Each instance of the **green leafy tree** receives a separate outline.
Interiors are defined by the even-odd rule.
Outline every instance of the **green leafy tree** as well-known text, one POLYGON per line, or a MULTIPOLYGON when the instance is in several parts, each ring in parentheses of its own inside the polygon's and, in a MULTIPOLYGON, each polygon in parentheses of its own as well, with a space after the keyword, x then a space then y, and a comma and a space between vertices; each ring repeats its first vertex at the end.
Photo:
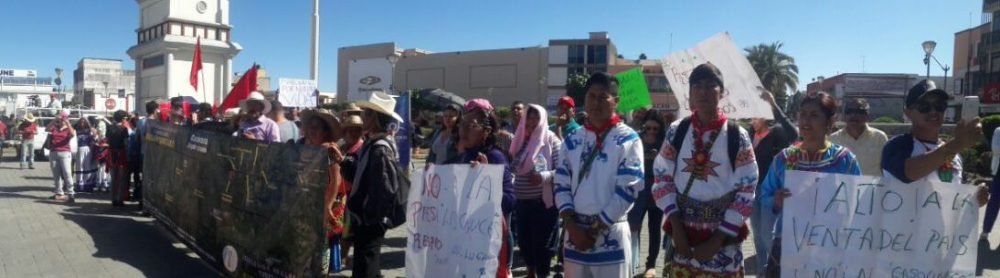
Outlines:
POLYGON ((577 106, 577 111, 581 111, 582 107, 584 103, 586 92, 585 88, 588 76, 584 74, 573 74, 568 77, 566 85, 566 95, 572 97, 577 106))
POLYGON ((789 96, 788 92, 794 92, 798 84, 798 68, 793 57, 781 51, 782 42, 775 42, 770 44, 761 44, 744 49, 748 59, 765 88, 774 93, 777 104, 784 108, 789 96))

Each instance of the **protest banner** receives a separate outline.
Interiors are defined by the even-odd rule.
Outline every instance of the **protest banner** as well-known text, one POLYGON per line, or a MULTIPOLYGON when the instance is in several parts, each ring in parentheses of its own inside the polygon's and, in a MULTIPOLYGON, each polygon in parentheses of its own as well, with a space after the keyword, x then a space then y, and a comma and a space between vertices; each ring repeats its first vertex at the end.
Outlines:
POLYGON ((753 68, 741 50, 736 47, 728 33, 721 33, 701 42, 693 48, 670 54, 663 61, 663 71, 679 104, 678 117, 685 117, 691 114, 689 102, 690 88, 688 81, 691 71, 698 65, 709 62, 718 67, 723 76, 724 86, 723 98, 718 105, 729 117, 738 119, 755 118, 773 119, 773 114, 769 104, 760 98, 762 84, 753 68))
POLYGON ((472 168, 468 165, 430 165, 425 174, 421 169, 411 175, 412 186, 409 193, 406 228, 407 233, 406 262, 406 277, 494 277, 499 264, 498 255, 501 247, 502 225, 501 208, 503 167, 496 165, 482 165, 472 168))
POLYGON ((976 268, 979 209, 975 197, 976 187, 967 185, 938 183, 920 181, 906 184, 889 176, 881 178, 795 171, 788 171, 785 184, 793 194, 784 201, 781 252, 782 277, 974 277, 976 268))
POLYGON ((284 107, 316 107, 317 89, 316 80, 294 79, 281 78, 279 81, 278 99, 284 107))
POLYGON ((651 107, 652 103, 647 84, 641 67, 637 67, 614 75, 619 80, 619 95, 620 99, 617 110, 624 113, 640 108, 651 107))
POLYGON ((328 165, 326 152, 318 148, 303 145, 273 144, 236 138, 231 135, 148 121, 144 144, 143 197, 145 208, 210 263, 231 277, 315 277, 320 275, 325 232, 323 214, 325 190, 328 178, 328 165))
POLYGON ((395 137, 398 153, 400 166, 404 169, 410 169, 409 165, 411 158, 411 138, 413 131, 410 114, 410 97, 411 93, 408 91, 400 94, 396 99, 396 106, 393 110, 404 119, 402 123, 397 123, 395 137))

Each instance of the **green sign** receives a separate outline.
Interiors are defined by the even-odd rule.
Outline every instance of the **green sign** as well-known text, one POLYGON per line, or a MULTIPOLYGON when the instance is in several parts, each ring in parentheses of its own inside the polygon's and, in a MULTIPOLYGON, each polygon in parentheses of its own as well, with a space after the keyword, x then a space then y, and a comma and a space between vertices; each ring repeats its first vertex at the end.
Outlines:
POLYGON ((652 103, 647 84, 643 73, 641 67, 621 72, 615 75, 619 82, 619 101, 617 109, 620 112, 628 112, 640 108, 650 107, 652 103))

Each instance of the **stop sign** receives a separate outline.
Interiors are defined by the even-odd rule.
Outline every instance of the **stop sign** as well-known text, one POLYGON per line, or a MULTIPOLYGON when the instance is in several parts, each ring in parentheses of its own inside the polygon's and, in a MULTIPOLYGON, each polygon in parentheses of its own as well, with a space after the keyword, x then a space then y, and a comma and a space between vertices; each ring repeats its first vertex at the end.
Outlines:
POLYGON ((105 103, 106 109, 110 110, 115 108, 116 107, 116 103, 114 99, 107 99, 105 103))

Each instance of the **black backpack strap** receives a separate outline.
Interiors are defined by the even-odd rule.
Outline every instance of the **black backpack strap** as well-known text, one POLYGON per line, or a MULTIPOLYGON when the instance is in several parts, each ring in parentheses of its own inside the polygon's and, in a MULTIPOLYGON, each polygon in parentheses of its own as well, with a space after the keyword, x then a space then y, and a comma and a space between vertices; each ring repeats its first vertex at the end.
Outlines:
POLYGON ((691 117, 687 117, 682 119, 678 125, 673 137, 670 142, 671 146, 674 148, 675 152, 680 152, 680 151, 689 128, 691 124, 691 117))
POLYGON ((740 147, 740 138, 741 140, 740 128, 735 122, 731 120, 727 120, 727 145, 728 155, 731 165, 732 170, 735 172, 736 168, 736 158, 738 154, 740 147))

